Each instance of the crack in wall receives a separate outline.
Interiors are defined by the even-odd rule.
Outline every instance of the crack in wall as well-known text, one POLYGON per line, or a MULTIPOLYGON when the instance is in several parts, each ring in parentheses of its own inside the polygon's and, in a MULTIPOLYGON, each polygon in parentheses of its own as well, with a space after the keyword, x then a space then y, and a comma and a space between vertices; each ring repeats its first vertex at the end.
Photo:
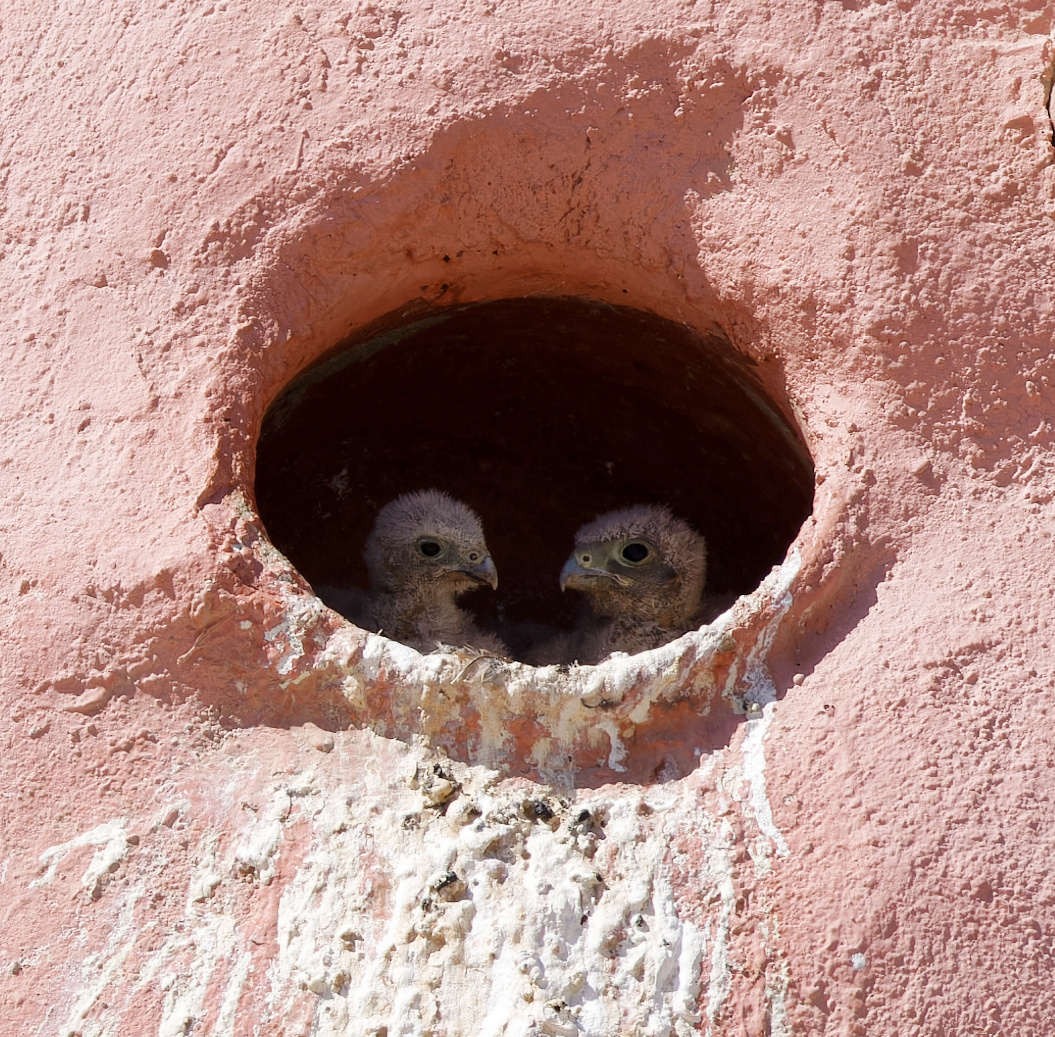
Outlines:
MULTIPOLYGON (((1044 105, 1049 124, 1049 142, 1055 150, 1055 118, 1052 111, 1052 95, 1055 84, 1055 56, 1049 63, 1042 78, 1044 86, 1044 105)), ((1055 36, 1052 41, 1055 46, 1055 36)))

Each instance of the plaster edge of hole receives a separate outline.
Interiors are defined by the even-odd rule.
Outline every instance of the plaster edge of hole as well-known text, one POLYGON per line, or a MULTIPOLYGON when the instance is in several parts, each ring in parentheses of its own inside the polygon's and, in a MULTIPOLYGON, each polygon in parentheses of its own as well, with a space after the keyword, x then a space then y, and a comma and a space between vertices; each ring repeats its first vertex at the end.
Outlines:
MULTIPOLYGON (((534 667, 465 652, 426 654, 357 627, 322 603, 291 561, 268 539, 252 493, 238 477, 213 499, 214 517, 231 532, 238 525, 246 535, 230 537, 242 566, 248 562, 256 575, 243 581, 264 606, 264 637, 272 681, 298 708, 335 707, 346 723, 442 749, 457 743, 478 762, 527 767, 541 774, 581 770, 584 759, 597 766, 599 743, 605 742, 608 770, 619 773, 631 752, 626 743, 657 719, 654 709, 678 704, 697 716, 735 725, 736 717, 758 718, 777 695, 766 664, 775 640, 786 646, 790 635, 784 617, 799 615, 817 596, 822 540, 820 527, 840 523, 846 501, 830 500, 823 516, 817 513, 818 500, 779 564, 709 624, 651 651, 608 659, 596 665, 534 667)), ((761 384, 749 388, 762 393, 764 409, 780 412, 782 432, 814 461, 807 418, 785 388, 780 398, 770 398, 761 384)), ((749 359, 751 354, 734 343, 742 337, 717 326, 734 350, 749 359)), ((400 309, 378 319, 388 323, 407 315, 400 309)), ((437 316, 435 307, 426 305, 417 317, 437 316)))

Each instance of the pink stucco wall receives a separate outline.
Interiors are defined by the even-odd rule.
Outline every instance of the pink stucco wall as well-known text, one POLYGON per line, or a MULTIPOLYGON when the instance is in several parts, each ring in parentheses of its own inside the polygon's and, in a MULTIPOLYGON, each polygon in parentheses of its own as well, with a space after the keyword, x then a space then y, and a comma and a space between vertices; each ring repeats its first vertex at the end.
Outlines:
POLYGON ((149 7, 101 0, 49 10, 13 3, 0 12, 0 262, 3 402, 0 453, 0 1004, 12 1034, 689 1034, 1048 1035, 1055 1026, 1053 825, 1055 521, 1055 176, 1046 96, 1053 64, 1051 3, 584 2, 168 3, 149 7), (267 541, 252 507, 254 445, 265 408, 295 374, 345 336, 417 299, 438 305, 534 294, 603 299, 697 326, 716 325, 786 392, 817 466, 816 507, 782 567, 721 628, 649 666, 562 678, 514 667, 496 679, 367 639, 321 607, 267 541), (672 774, 633 765, 691 714, 713 724, 696 768, 672 774), (718 693, 725 687, 757 707, 741 718, 718 693), (605 763, 587 784, 575 776, 593 756, 605 763))

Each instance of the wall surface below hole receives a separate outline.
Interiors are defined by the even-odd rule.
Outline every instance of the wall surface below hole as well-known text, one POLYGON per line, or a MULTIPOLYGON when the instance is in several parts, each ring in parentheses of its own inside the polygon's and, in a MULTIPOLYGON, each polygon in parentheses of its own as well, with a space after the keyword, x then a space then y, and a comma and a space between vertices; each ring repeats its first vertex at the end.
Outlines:
POLYGON ((717 608, 752 588, 779 562, 811 509, 813 472, 808 454, 776 401, 768 401, 753 365, 715 329, 704 335, 638 310, 573 299, 518 299, 459 308, 345 347, 292 383, 265 419, 257 454, 256 498, 269 537, 315 587, 365 586, 361 549, 378 508, 402 493, 435 486, 467 502, 479 513, 501 578, 498 594, 478 593, 465 600, 491 622, 533 622, 570 626, 578 595, 561 595, 557 578, 580 526, 605 511, 640 503, 663 503, 706 535, 709 547, 708 590, 717 608))
MULTIPOLYGON (((3 6, 0 169, 0 385, 0 991, 5 1033, 123 1037, 147 1034, 452 1037, 485 1032, 805 1037, 1045 1036, 1054 1032, 1055 512, 1055 168, 1048 100, 1054 63, 1050 2, 592 1, 93 3, 3 6), (816 469, 813 508, 791 546, 781 621, 736 662, 762 709, 701 717, 708 673, 662 712, 646 774, 622 770, 637 714, 588 684, 572 695, 542 695, 537 670, 510 663, 505 687, 477 684, 472 715, 452 693, 481 669, 463 657, 417 656, 336 620, 273 549, 252 503, 255 450, 266 410, 289 383, 339 343, 415 299, 417 315, 535 293, 625 304, 701 330, 712 320, 760 372, 779 367, 816 469), (596 785, 577 784, 568 746, 595 765, 596 785), (450 755, 477 733, 484 751, 450 755)), ((627 389, 589 350, 582 371, 627 389)), ((319 488, 309 483, 305 517, 318 522, 319 488)), ((338 553, 358 565, 360 526, 338 553)))

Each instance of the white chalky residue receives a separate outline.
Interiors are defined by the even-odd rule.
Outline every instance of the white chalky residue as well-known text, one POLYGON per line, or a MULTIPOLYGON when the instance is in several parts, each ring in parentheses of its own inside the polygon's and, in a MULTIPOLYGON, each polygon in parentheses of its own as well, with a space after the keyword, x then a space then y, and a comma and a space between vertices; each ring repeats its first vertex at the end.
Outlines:
POLYGON ((610 749, 606 765, 615 772, 626 772, 626 767, 621 763, 629 756, 625 745, 620 736, 618 728, 614 721, 606 717, 601 717, 596 724, 597 728, 605 732, 609 737, 610 749))
MULTIPOLYGON (((366 682, 373 683, 379 678, 388 642, 380 636, 367 634, 363 646, 356 670, 366 682)), ((329 639, 319 661, 324 663, 332 659, 340 664, 349 649, 339 630, 336 636, 329 639)))
POLYGON ((707 1019, 713 1023, 730 993, 732 972, 728 952, 728 943, 730 923, 735 907, 736 894, 734 884, 730 848, 734 840, 728 820, 720 824, 720 837, 714 840, 710 848, 712 870, 720 877, 716 887, 719 897, 719 909, 714 921, 715 929, 707 996, 707 1019))
POLYGON ((271 644, 276 641, 285 642, 286 650, 275 664, 277 672, 284 675, 289 673, 297 662, 304 657, 304 637, 317 623, 323 613, 323 606, 320 600, 313 596, 293 593, 291 588, 284 596, 285 606, 282 611, 282 620, 264 633, 264 640, 271 644))
POLYGON ((66 842, 49 848, 40 855, 40 863, 46 866, 46 871, 41 877, 30 883, 30 888, 49 885, 56 876, 59 864, 74 850, 86 846, 99 846, 81 879, 81 885, 91 895, 97 895, 103 877, 111 872, 127 856, 129 845, 125 829, 128 823, 125 817, 100 825, 66 842))
POLYGON ((273 880, 275 861, 282 838, 282 823, 289 813, 291 806, 290 792, 284 787, 273 791, 271 801, 261 817, 248 827, 234 853, 234 869, 240 873, 252 876, 266 886, 273 880))
POLYGON ((706 935, 689 922, 683 926, 681 944, 679 948, 677 965, 678 985, 673 993, 672 1002, 676 1033, 681 1037, 687 1033, 694 1033, 698 1031, 699 1014, 697 1006, 701 987, 701 972, 707 944, 706 935))
POLYGON ((372 682, 379 678, 383 669, 401 673, 409 671, 419 673, 424 677, 430 670, 435 668, 438 658, 433 656, 422 656, 412 648, 377 634, 367 634, 358 669, 364 679, 372 682))
POLYGON ((123 980, 122 966, 133 950, 142 933, 135 923, 135 906, 144 893, 143 886, 135 886, 127 891, 120 906, 120 913, 109 934, 106 946, 99 952, 82 960, 83 987, 79 990, 64 1027, 59 1030, 61 1037, 73 1037, 78 1034, 84 1037, 115 1037, 117 1030, 113 1019, 96 1020, 86 1024, 86 1017, 112 982, 123 980))
POLYGON ((228 963, 236 944, 236 926, 233 918, 209 912, 195 922, 183 936, 185 946, 194 946, 194 956, 189 965, 163 976, 160 983, 164 993, 158 1037, 181 1037, 192 1032, 203 1017, 205 996, 217 965, 228 963))
MULTIPOLYGON (((314 1037, 387 1031, 406 1037, 433 1031, 438 1020, 449 1031, 482 1036, 538 1033, 689 1035, 713 1029, 730 996, 737 966, 729 957, 730 927, 736 911, 734 837, 728 820, 716 818, 674 783, 606 801, 605 841, 593 860, 578 848, 567 822, 574 806, 552 825, 527 817, 513 792, 492 792, 493 775, 469 767, 462 798, 480 814, 474 821, 464 802, 449 804, 446 817, 421 805, 408 813, 416 820, 401 827, 402 805, 395 789, 383 815, 366 816, 349 805, 346 823, 336 825, 317 811, 311 848, 286 889, 279 907, 279 953, 270 970, 270 1013, 280 1019, 285 1001, 297 990, 317 996, 314 1037), (710 905, 699 925, 680 918, 668 869, 669 841, 637 809, 647 800, 646 815, 668 812, 674 825, 688 825, 703 841, 706 862, 698 879, 710 905), (370 889, 366 873, 387 876, 383 897, 370 889)), ((489 664, 440 654, 423 657, 400 644, 369 634, 355 672, 361 681, 383 680, 406 691, 399 708, 416 723, 441 723, 451 682, 480 680, 480 695, 500 696, 496 710, 480 709, 482 759, 502 757, 506 716, 531 712, 548 678, 557 683, 547 714, 536 714, 545 731, 529 751, 541 771, 560 758, 588 717, 609 767, 622 768, 626 751, 619 722, 595 709, 623 701, 647 685, 625 716, 632 725, 646 722, 652 703, 678 695, 686 643, 562 672, 499 663, 500 681, 489 686, 489 664)), ((764 741, 775 697, 764 661, 790 601, 787 590, 800 564, 795 552, 760 587, 759 601, 773 601, 749 651, 735 663, 723 692, 729 700, 762 706, 762 719, 748 722, 742 753, 716 753, 708 769, 743 817, 751 820, 780 857, 788 851, 775 827, 765 785, 764 741)), ((735 610, 682 640, 699 652, 726 651, 735 610)), ((785 986, 779 967, 769 968, 766 987, 773 1033, 783 1032, 785 986)), ((542 784, 524 795, 557 795, 542 784)))
MULTIPOLYGON (((762 714, 759 719, 749 720, 742 745, 740 777, 749 784, 750 793, 744 804, 762 836, 748 847, 758 875, 763 878, 771 869, 771 852, 780 858, 789 856, 790 850, 784 837, 775 824, 766 786, 764 740, 776 709, 776 691, 765 662, 780 622, 793 602, 789 588, 801 565, 800 553, 794 548, 781 567, 774 572, 774 613, 744 660, 744 700, 761 708, 762 714)), ((772 1037, 785 1037, 787 1030, 785 998, 788 983, 786 963, 782 962, 767 977, 765 992, 769 1005, 769 1024, 772 1037)), ((765 910, 763 897, 758 908, 765 910)))
POLYGON ((790 851, 784 838, 775 825, 766 789, 764 739, 776 707, 776 691, 765 663, 780 621, 790 607, 792 599, 788 588, 802 565, 798 550, 792 550, 779 571, 778 586, 784 590, 777 598, 774 614, 747 656, 744 677, 746 688, 745 699, 762 708, 762 718, 749 722, 742 749, 744 777, 751 785, 749 804, 759 829, 772 843, 778 856, 787 857, 790 851))
MULTIPOLYGON (((775 709, 775 703, 769 702, 763 708, 763 718, 748 722, 748 729, 743 742, 743 776, 750 784, 751 792, 748 803, 759 829, 772 843, 778 857, 788 857, 790 851, 785 839, 775 825, 766 789, 763 741, 775 709)), ((762 854, 755 855, 756 865, 763 874, 768 871, 768 860, 764 853, 764 843, 762 854)))
MULTIPOLYGON (((240 885, 228 883, 225 893, 223 873, 240 872, 266 876, 272 868, 281 836, 281 824, 290 811, 290 789, 299 790, 306 784, 294 774, 284 786, 275 790, 262 816, 249 821, 237 848, 221 865, 217 831, 206 831, 199 842, 196 855, 197 863, 189 877, 182 925, 137 968, 135 990, 163 991, 158 1037, 180 1037, 197 1029, 208 1013, 207 998, 214 980, 223 987, 209 1037, 239 1037, 239 1003, 253 964, 244 932, 240 931, 231 907, 240 885)), ((162 856, 154 863, 160 875, 170 863, 162 856)), ((235 782, 223 798, 233 799, 235 782)))
POLYGON ((431 1032, 440 1017, 447 1032, 490 1037, 529 1033, 605 1035, 624 1031, 660 1037, 688 1037, 699 1032, 700 975, 713 940, 726 938, 732 895, 729 859, 716 821, 695 804, 697 795, 671 786, 562 808, 552 789, 533 788, 556 813, 550 823, 526 813, 524 794, 493 791, 494 775, 479 767, 460 772, 464 790, 441 814, 424 806, 421 795, 394 794, 385 812, 366 811, 341 789, 332 790, 314 814, 312 846, 286 887, 279 905, 278 954, 270 971, 270 1017, 282 1018, 284 999, 306 990, 318 997, 312 1037, 345 1037, 382 1031, 407 1037, 431 1032), (668 860, 669 840, 680 830, 723 845, 720 853, 711 848, 696 881, 723 905, 707 931, 679 916, 668 860), (583 806, 597 813, 602 840, 592 843, 573 824, 583 806), (369 877, 380 872, 388 876, 387 890, 375 890, 369 877), (399 819, 410 814, 417 819, 405 827, 399 819))
POLYGON ((215 1024, 210 1032, 209 1037, 237 1037, 242 1031, 236 1028, 238 1008, 242 993, 249 975, 252 959, 247 950, 243 949, 238 954, 232 965, 229 962, 228 978, 220 1003, 215 1024))
MULTIPOLYGON (((330 791, 325 801, 321 796, 305 805, 305 814, 315 813, 315 829, 323 833, 287 886, 279 905, 277 936, 279 950, 277 964, 278 972, 301 987, 324 996, 343 984, 346 976, 340 962, 346 941, 344 931, 330 923, 343 912, 365 912, 371 889, 356 865, 370 849, 370 838, 362 826, 346 827, 350 818, 345 803, 350 793, 339 787, 330 791)), ((348 937, 359 935, 350 931, 348 937)))
MULTIPOLYGON (((206 832, 198 846, 197 861, 191 875, 188 893, 190 904, 203 901, 212 895, 214 889, 222 880, 222 876, 218 870, 216 858, 219 837, 216 832, 206 832)), ((189 904, 187 910, 191 910, 189 904)))
MULTIPOLYGON (((223 984, 217 1014, 209 1031, 210 1037, 237 1037, 242 1031, 237 1027, 239 1002, 251 969, 251 957, 246 947, 246 936, 239 929, 231 908, 232 892, 228 889, 226 899, 213 893, 224 881, 217 867, 219 837, 216 831, 207 831, 200 840, 196 854, 197 864, 189 876, 182 924, 137 966, 133 991, 149 990, 163 992, 157 1037, 181 1037, 197 1029, 208 1012, 206 1000, 215 976, 223 984)), ((273 848, 277 846, 270 827, 289 810, 289 792, 284 788, 276 791, 262 820, 251 822, 239 848, 225 863, 228 870, 249 865, 266 869, 273 861, 273 848)), ((160 855, 154 862, 159 876, 169 867, 169 861, 160 855)))
POLYGON ((206 996, 218 967, 227 971, 221 973, 221 980, 226 980, 216 1020, 209 1031, 210 1037, 237 1037, 236 1020, 240 997, 249 973, 251 958, 244 946, 244 934, 240 933, 233 917, 223 913, 222 909, 204 911, 191 907, 184 917, 182 927, 174 933, 136 969, 134 991, 163 992, 157 1037, 180 1037, 195 1030, 206 1014, 206 996))
POLYGON ((790 980, 788 966, 786 960, 781 960, 777 968, 773 969, 767 977, 765 992, 770 1004, 769 1015, 769 1037, 791 1037, 792 1033, 787 1016, 785 1000, 790 980))

